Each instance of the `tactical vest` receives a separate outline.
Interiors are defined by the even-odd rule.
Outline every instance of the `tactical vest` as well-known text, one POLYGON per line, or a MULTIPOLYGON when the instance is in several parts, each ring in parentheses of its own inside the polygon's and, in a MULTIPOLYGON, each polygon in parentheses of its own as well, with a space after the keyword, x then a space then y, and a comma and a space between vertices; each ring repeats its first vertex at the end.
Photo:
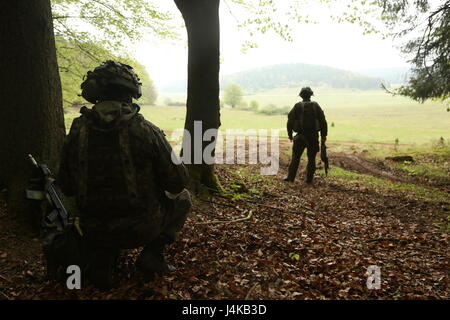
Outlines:
POLYGON ((308 102, 302 101, 297 104, 297 109, 295 115, 293 130, 298 133, 303 132, 309 132, 320 131, 320 124, 317 115, 317 105, 315 102, 307 101, 308 102))
POLYGON ((79 138, 79 147, 78 164, 80 176, 78 180, 78 206, 90 215, 101 218, 103 216, 120 216, 131 213, 134 209, 138 207, 136 173, 130 149, 129 133, 129 129, 127 125, 121 126, 112 130, 103 130, 94 126, 91 121, 87 121, 80 127, 79 138))

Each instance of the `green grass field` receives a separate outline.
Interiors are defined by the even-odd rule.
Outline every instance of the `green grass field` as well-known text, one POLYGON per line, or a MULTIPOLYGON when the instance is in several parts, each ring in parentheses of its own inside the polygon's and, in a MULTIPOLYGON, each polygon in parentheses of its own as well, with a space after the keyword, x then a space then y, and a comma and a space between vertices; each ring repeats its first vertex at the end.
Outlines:
MULTIPOLYGON (((393 97, 381 90, 373 91, 343 90, 316 89, 313 99, 319 103, 325 112, 329 126, 329 142, 394 143, 397 138, 400 144, 405 144, 418 146, 429 145, 437 142, 442 136, 448 144, 450 137, 450 113, 446 111, 447 106, 439 102, 429 102, 421 104, 403 97, 393 97), (334 122, 334 127, 330 126, 334 122)), ((221 111, 222 130, 231 129, 280 129, 280 136, 287 137, 285 128, 286 116, 269 116, 247 111, 225 107, 221 111)), ((166 131, 170 131, 183 127, 185 114, 185 107, 149 106, 142 106, 141 113, 148 119, 166 131)), ((257 100, 261 108, 269 104, 274 104, 280 107, 293 105, 299 99, 296 89, 277 89, 255 95, 244 96, 246 102, 257 100)), ((166 95, 162 94, 159 101, 169 98, 173 101, 184 101, 186 96, 179 94, 166 95)), ((68 113, 66 117, 66 126, 69 127, 76 114, 68 113)))

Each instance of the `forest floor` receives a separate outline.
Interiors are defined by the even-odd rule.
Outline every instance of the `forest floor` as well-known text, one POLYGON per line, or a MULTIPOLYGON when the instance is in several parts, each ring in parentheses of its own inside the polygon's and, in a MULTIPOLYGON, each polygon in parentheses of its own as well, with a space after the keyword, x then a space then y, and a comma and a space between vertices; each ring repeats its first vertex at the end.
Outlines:
POLYGON ((168 260, 177 267, 177 271, 145 283, 137 276, 133 264, 140 249, 123 251, 119 265, 120 282, 117 288, 109 291, 96 291, 89 283, 83 284, 82 290, 69 290, 63 285, 45 280, 45 271, 39 239, 25 239, 16 235, 4 201, 5 193, 0 195, 0 299, 450 299, 449 279, 450 261, 449 241, 450 217, 450 186, 448 156, 418 155, 415 164, 398 164, 373 158, 368 152, 329 152, 331 167, 328 177, 319 169, 313 185, 304 184, 305 155, 296 182, 288 183, 282 181, 289 161, 289 146, 286 140, 282 147, 279 173, 275 176, 260 176, 260 165, 217 165, 217 174, 227 192, 221 196, 194 199, 194 207, 178 241, 168 249, 168 260), (366 283, 368 278, 367 269, 372 264, 381 268, 381 289, 368 289, 366 283), (419 168, 429 168, 424 174, 419 168))

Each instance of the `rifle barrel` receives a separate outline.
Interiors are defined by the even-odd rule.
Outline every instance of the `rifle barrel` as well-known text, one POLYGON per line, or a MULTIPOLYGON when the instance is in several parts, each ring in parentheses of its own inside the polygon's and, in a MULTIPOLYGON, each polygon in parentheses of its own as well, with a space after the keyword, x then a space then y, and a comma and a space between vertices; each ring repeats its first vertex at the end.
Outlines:
POLYGON ((32 163, 34 167, 38 167, 38 163, 37 162, 31 154, 28 154, 28 157, 31 162, 32 163))
POLYGON ((53 205, 57 211, 60 215, 61 219, 65 227, 68 223, 68 214, 56 190, 55 190, 53 185, 51 185, 48 189, 48 191, 47 191, 49 195, 53 205))

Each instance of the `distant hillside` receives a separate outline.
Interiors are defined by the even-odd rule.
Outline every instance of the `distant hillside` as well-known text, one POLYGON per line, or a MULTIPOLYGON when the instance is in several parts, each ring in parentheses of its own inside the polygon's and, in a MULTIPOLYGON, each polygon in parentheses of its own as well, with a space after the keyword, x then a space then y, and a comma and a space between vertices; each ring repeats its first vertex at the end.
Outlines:
POLYGON ((408 81, 410 70, 408 67, 396 67, 392 68, 374 68, 370 69, 356 70, 355 72, 363 75, 380 79, 385 83, 394 84, 400 84, 405 83, 408 81))
MULTIPOLYGON (((340 88, 344 89, 348 88, 365 90, 376 89, 380 88, 381 81, 379 79, 347 71, 325 66, 304 64, 281 64, 258 68, 227 75, 221 77, 221 89, 232 83, 236 83, 241 86, 246 93, 251 93, 271 89, 284 87, 289 88, 305 86, 327 86, 333 88, 340 88)), ((161 88, 161 91, 168 92, 178 92, 186 90, 186 80, 174 82, 161 88)))
POLYGON ((328 86, 334 88, 350 88, 366 90, 372 89, 376 89, 380 87, 380 81, 377 79, 338 69, 325 66, 302 64, 279 64, 241 72, 222 77, 221 82, 222 87, 225 87, 231 83, 236 83, 242 87, 245 91, 252 92, 282 87, 298 87, 306 85, 311 86, 328 86))

